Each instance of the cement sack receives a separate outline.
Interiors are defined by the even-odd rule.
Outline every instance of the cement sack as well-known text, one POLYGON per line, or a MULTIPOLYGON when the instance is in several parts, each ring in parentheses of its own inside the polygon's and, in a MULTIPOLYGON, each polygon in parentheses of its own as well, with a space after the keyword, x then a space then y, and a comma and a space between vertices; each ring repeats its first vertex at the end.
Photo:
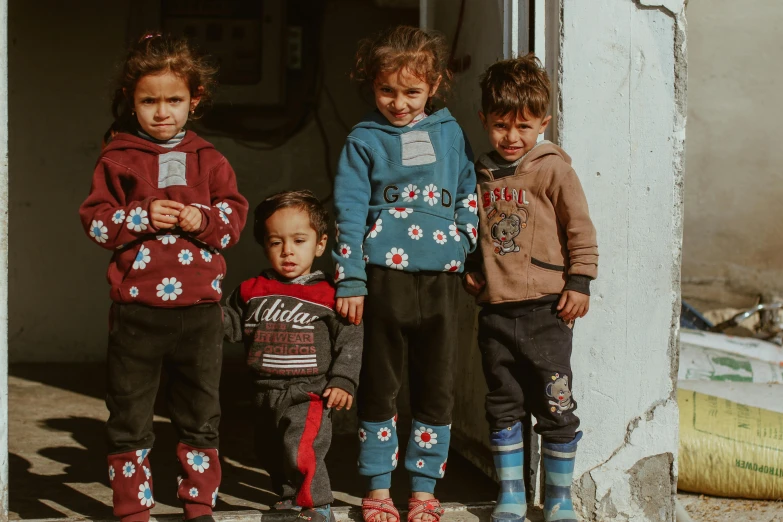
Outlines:
POLYGON ((695 330, 681 329, 680 334, 680 340, 681 346, 696 346, 718 350, 771 363, 779 366, 783 364, 783 347, 767 341, 750 337, 739 337, 716 333, 695 330))
POLYGON ((783 383, 783 371, 778 364, 728 352, 687 343, 681 341, 681 347, 678 376, 678 380, 703 380, 754 383, 783 383))
POLYGON ((783 384, 778 383, 762 384, 743 382, 732 382, 708 380, 678 380, 678 389, 694 391, 705 395, 709 395, 739 403, 748 406, 764 409, 783 414, 783 384))
POLYGON ((783 414, 744 405, 724 399, 681 389, 677 394, 680 413, 679 479, 677 487, 681 490, 717 496, 778 500, 783 499, 783 414))

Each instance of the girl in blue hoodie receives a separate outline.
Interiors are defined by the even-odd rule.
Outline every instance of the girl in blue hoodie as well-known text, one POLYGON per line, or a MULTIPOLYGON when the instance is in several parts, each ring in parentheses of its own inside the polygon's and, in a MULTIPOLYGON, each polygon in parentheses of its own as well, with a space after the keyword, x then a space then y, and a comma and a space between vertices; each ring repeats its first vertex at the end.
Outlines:
POLYGON ((337 311, 357 325, 364 319, 365 341, 358 399, 360 452, 359 473, 368 479, 368 492, 362 503, 365 522, 398 522, 399 515, 390 498, 391 472, 397 467, 399 455, 396 400, 401 386, 405 351, 407 346, 412 422, 405 460, 411 486, 408 521, 437 522, 443 511, 434 495, 436 480, 444 476, 449 446, 457 336, 457 301, 465 256, 475 248, 477 232, 476 178, 469 145, 458 123, 446 108, 432 112, 432 99, 445 91, 451 75, 447 68, 448 50, 442 35, 402 25, 361 43, 352 78, 372 90, 377 108, 352 129, 342 152, 335 181, 336 243, 335 250, 337 311))

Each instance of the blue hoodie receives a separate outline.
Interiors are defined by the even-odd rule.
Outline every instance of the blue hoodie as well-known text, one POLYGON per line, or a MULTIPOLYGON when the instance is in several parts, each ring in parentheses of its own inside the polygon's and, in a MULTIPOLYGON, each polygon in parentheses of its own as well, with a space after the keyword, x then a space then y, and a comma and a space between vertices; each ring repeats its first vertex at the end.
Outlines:
POLYGON ((441 109, 411 127, 395 127, 376 109, 353 128, 342 151, 335 181, 335 205, 337 236, 333 255, 336 265, 337 297, 367 295, 365 263, 411 272, 426 271, 462 272, 466 255, 475 249, 478 222, 476 191, 476 178, 470 147, 459 125, 447 109, 441 109))

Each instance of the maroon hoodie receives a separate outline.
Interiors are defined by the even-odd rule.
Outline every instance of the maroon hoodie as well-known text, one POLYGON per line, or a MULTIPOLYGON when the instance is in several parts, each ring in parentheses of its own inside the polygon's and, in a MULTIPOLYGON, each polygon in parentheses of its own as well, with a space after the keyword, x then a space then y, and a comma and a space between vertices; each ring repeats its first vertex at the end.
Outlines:
POLYGON ((220 251, 236 243, 244 226, 248 208, 247 201, 238 191, 234 172, 226 159, 209 143, 189 130, 182 141, 173 148, 165 148, 145 139, 126 133, 117 134, 101 154, 95 169, 90 194, 79 209, 82 225, 89 236, 101 246, 114 252, 107 275, 111 287, 110 298, 119 303, 134 302, 157 307, 179 307, 208 302, 219 302, 221 297, 221 282, 226 272, 226 265, 220 251), (152 225, 149 214, 150 203, 157 199, 166 199, 198 207, 202 214, 202 227, 198 232, 186 233, 179 228, 160 230, 152 225))

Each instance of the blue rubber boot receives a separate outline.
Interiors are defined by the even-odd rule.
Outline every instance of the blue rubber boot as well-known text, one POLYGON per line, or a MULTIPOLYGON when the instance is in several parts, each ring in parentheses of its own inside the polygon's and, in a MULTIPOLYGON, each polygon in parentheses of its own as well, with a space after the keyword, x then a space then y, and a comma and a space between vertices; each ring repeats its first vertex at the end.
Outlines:
POLYGON ((577 518, 573 509, 571 489, 577 445, 582 436, 582 432, 577 432, 572 442, 559 444, 543 442, 542 447, 542 454, 546 480, 546 487, 544 509, 544 516, 545 522, 577 522, 577 518))
POLYGON ((490 442, 495 467, 500 483, 500 491, 495 509, 491 515, 492 522, 524 522, 526 513, 526 499, 523 475, 523 466, 524 448, 522 434, 522 424, 518 422, 508 428, 490 433, 490 442))

